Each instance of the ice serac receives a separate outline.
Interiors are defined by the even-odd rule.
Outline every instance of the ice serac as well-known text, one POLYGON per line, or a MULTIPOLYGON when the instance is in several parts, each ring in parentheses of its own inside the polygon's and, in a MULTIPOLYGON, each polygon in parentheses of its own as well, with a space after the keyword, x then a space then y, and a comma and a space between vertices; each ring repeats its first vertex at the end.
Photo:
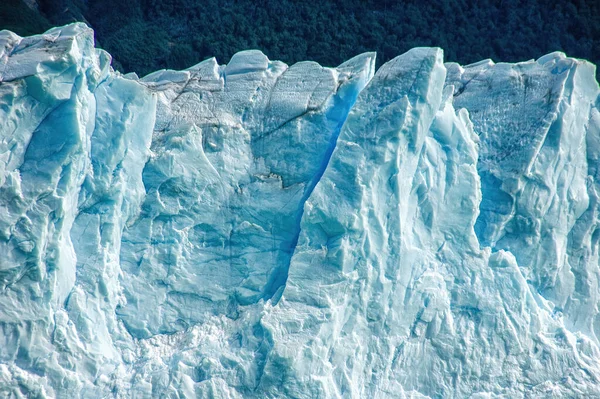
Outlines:
POLYGON ((0 397, 115 398, 146 397, 293 398, 600 397, 599 257, 600 99, 594 65, 556 53, 518 64, 496 64, 488 60, 471 65, 444 64, 442 50, 418 47, 374 70, 374 53, 362 54, 333 69, 309 61, 288 66, 254 50, 237 53, 226 66, 210 59, 183 71, 162 70, 141 78, 112 71, 109 54, 94 47, 93 32, 83 24, 74 24, 28 38, 0 31, 0 397))
POLYGON ((147 337, 160 333, 172 333, 201 322, 209 315, 227 314, 232 317, 238 313, 238 307, 271 298, 285 283, 290 258, 295 245, 302 208, 330 154, 330 150, 353 102, 373 73, 374 54, 361 55, 335 69, 324 68, 313 62, 298 63, 290 67, 280 62, 271 62, 259 51, 246 51, 235 55, 226 67, 219 67, 213 58, 185 72, 157 72, 141 80, 158 98, 157 117, 151 146, 152 154, 142 173, 146 193, 139 217, 125 228, 121 250, 122 284, 126 301, 117 311, 134 337, 147 337))
MULTIPOLYGON (((482 117, 480 126, 471 123, 467 109, 454 110, 462 88, 452 86, 452 74, 445 85, 445 71, 439 51, 417 48, 383 66, 360 95, 345 124, 327 171, 305 206, 301 237, 293 258, 283 299, 264 320, 275 342, 267 368, 287 370, 280 384, 286 396, 297 397, 308 391, 314 397, 399 397, 425 395, 431 397, 467 397, 471 395, 542 396, 598 395, 596 337, 578 332, 560 313, 554 298, 535 289, 535 285, 525 277, 535 270, 533 265, 517 263, 520 256, 545 249, 535 241, 514 255, 511 248, 488 248, 476 235, 475 228, 485 215, 478 213, 482 195, 499 187, 478 175, 487 165, 478 165, 478 150, 487 148, 490 157, 504 159, 491 145, 500 147, 514 140, 534 140, 521 131, 510 130, 517 114, 504 121, 509 127, 493 141, 480 129, 498 121, 482 117)), ((473 111, 496 112, 503 109, 503 95, 485 92, 473 97, 473 111)), ((534 126, 543 122, 546 111, 522 112, 517 115, 534 126)), ((582 115, 588 115, 597 91, 587 85, 583 87, 595 96, 579 97, 582 115)), ((571 125, 571 135, 585 136, 587 122, 571 125)), ((492 89, 506 90, 505 80, 493 75, 492 89)), ((575 200, 562 198, 556 206, 566 211, 575 200)), ((531 150, 528 146, 505 152, 507 157, 531 150)), ((565 150, 582 145, 564 140, 565 150)), ((598 262, 593 260, 585 266, 597 272, 598 262)), ((552 67, 546 66, 546 79, 553 80, 552 67)), ((508 174, 512 172, 508 165, 497 169, 508 174)), ((588 179, 585 167, 578 178, 588 179)), ((528 131, 544 137, 545 131, 528 131)), ((548 215, 548 223, 554 222, 554 215, 548 215)), ((557 163, 557 156, 545 158, 557 163)), ((570 60, 574 68, 581 63, 570 60)))
POLYGON ((567 58, 561 53, 552 53, 537 60, 515 65, 484 63, 463 68, 451 63, 448 83, 454 85, 455 106, 468 108, 476 130, 481 138, 479 173, 482 179, 483 199, 476 228, 481 243, 496 250, 503 249, 513 253, 527 280, 533 288, 552 301, 555 311, 565 315, 567 326, 574 331, 581 331, 598 342, 600 327, 598 316, 597 222, 598 212, 598 132, 596 100, 598 93, 594 65, 567 58))

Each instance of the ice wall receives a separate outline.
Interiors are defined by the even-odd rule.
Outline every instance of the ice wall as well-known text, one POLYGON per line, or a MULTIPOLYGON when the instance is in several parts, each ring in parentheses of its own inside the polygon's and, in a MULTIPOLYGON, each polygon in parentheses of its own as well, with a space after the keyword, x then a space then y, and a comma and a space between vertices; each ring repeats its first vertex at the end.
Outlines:
POLYGON ((81 398, 208 397, 380 398, 397 397, 571 397, 600 395, 600 357, 598 335, 598 166, 600 150, 600 100, 594 65, 555 52, 537 60, 512 65, 485 61, 467 66, 444 64, 441 49, 416 48, 374 70, 375 54, 362 54, 333 69, 307 61, 289 67, 254 50, 237 53, 225 67, 210 59, 183 71, 158 71, 141 79, 112 71, 109 54, 94 48, 93 32, 83 24, 74 24, 28 38, 0 31, 0 396, 81 398))

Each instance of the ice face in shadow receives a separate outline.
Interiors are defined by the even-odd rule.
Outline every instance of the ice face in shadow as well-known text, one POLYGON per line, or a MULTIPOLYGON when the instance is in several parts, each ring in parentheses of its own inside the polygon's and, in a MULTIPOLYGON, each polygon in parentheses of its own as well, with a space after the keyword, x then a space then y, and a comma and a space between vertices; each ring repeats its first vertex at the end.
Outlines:
POLYGON ((597 198, 597 123, 594 118, 598 111, 594 103, 599 93, 592 65, 567 58, 562 53, 553 53, 534 61, 514 65, 485 63, 462 68, 455 64, 450 65, 448 83, 454 85, 454 105, 469 109, 472 121, 481 139, 479 173, 482 179, 483 199, 476 228, 481 245, 512 251, 524 272, 524 276, 532 286, 555 305, 557 311, 564 312, 571 329, 584 332, 596 340, 600 328, 596 321, 598 296, 596 220, 598 211, 597 198))
POLYGON ((333 69, 308 61, 288 66, 254 50, 237 53, 226 66, 210 59, 183 71, 161 70, 142 78, 112 71, 108 54, 94 47, 92 30, 79 23, 28 38, 0 31, 0 361, 0 397, 221 397, 225 398, 592 397, 600 395, 598 335, 598 167, 600 135, 599 92, 592 64, 557 53, 519 64, 444 64, 441 49, 416 48, 374 70, 374 54, 362 54, 333 69))
POLYGON ((340 129, 352 104, 373 73, 374 54, 359 56, 335 69, 325 68, 309 61, 288 67, 281 62, 271 62, 259 51, 237 53, 225 68, 219 67, 213 58, 187 71, 156 73, 142 80, 158 97, 157 117, 151 148, 152 154, 142 173, 146 194, 139 217, 125 229, 121 251, 124 293, 127 303, 116 311, 135 337, 146 337, 159 333, 171 333, 201 322, 207 315, 226 314, 234 318, 238 307, 271 298, 285 284, 289 262, 297 238, 302 208, 327 162, 340 129))

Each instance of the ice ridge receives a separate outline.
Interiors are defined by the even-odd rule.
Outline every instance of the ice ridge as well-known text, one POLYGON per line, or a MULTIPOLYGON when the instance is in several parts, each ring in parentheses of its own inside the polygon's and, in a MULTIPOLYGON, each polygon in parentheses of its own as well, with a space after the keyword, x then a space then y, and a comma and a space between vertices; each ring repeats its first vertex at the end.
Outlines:
POLYGON ((235 54, 226 66, 209 59, 183 71, 161 70, 142 78, 113 71, 109 54, 94 47, 93 31, 83 24, 72 24, 24 39, 8 31, 0 31, 0 398, 168 397, 173 398, 299 398, 600 397, 599 305, 600 175, 600 91, 592 64, 554 52, 534 61, 511 64, 485 61, 465 66, 444 62, 441 49, 416 48, 375 69, 375 53, 362 54, 332 69, 308 61, 289 66, 252 49, 235 54))

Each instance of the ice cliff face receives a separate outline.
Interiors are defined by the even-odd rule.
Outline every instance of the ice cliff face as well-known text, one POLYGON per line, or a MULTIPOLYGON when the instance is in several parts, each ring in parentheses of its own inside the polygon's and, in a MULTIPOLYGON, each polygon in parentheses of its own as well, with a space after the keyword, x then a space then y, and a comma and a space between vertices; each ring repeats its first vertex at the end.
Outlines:
POLYGON ((225 67, 210 59, 184 71, 159 71, 142 79, 112 71, 108 54, 94 47, 92 31, 79 23, 28 38, 0 31, 0 396, 10 398, 283 397, 306 398, 576 397, 600 395, 600 301, 598 243, 600 236, 600 100, 594 65, 556 53, 520 64, 495 64, 488 60, 467 67, 443 63, 441 49, 415 49, 374 70, 374 54, 362 54, 334 69, 307 62, 288 67, 253 50, 236 54, 225 67))

